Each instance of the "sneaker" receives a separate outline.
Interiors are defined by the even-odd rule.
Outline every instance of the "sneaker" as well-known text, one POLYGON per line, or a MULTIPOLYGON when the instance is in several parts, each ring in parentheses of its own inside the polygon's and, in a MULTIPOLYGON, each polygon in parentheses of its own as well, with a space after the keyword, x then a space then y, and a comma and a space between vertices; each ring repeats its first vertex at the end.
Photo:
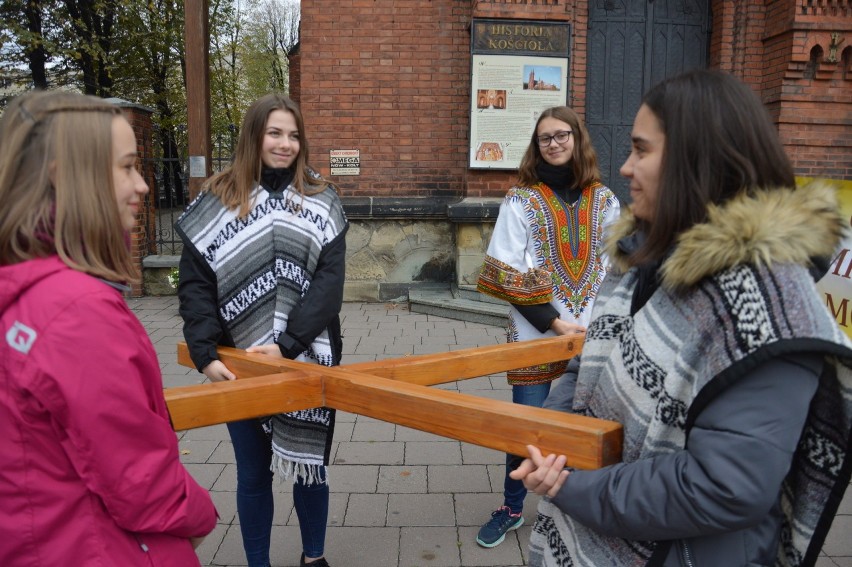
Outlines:
POLYGON ((481 527, 477 536, 476 541, 479 545, 488 548, 495 547, 504 541, 507 532, 517 529, 523 525, 524 519, 520 513, 512 515, 510 507, 503 506, 491 514, 491 520, 481 527))
POLYGON ((303 552, 300 559, 300 567, 330 567, 330 566, 324 557, 314 561, 315 562, 307 563, 305 561, 305 556, 303 552))

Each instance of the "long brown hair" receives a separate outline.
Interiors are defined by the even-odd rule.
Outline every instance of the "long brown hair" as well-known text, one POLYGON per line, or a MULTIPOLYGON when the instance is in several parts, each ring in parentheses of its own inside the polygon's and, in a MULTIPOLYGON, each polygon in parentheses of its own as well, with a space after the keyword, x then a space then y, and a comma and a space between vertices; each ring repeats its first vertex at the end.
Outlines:
POLYGON ((574 145, 571 162, 575 180, 573 187, 584 188, 592 183, 600 180, 600 172, 598 167, 596 153, 591 143, 588 131, 577 113, 569 107, 563 106, 558 106, 545 109, 539 117, 533 130, 529 144, 519 166, 519 184, 526 186, 532 186, 540 180, 536 168, 543 160, 537 137, 537 130, 540 123, 545 118, 551 117, 571 125, 574 138, 574 145))
POLYGON ((654 219, 649 223, 638 221, 646 236, 645 244, 630 259, 635 264, 662 258, 681 232, 706 219, 708 204, 721 204, 740 192, 757 188, 770 189, 795 187, 794 172, 766 108, 751 89, 733 76, 718 70, 694 70, 663 81, 645 94, 643 104, 656 116, 665 138, 654 219))
POLYGON ((308 166, 309 150, 302 114, 297 104, 287 97, 277 93, 270 93, 255 101, 246 112, 241 128, 233 161, 228 168, 210 178, 205 185, 205 189, 217 196, 228 209, 238 209, 241 217, 247 215, 251 206, 250 199, 252 190, 260 180, 262 165, 261 151, 268 118, 273 111, 280 110, 291 113, 295 119, 300 143, 300 150, 292 166, 294 177, 293 184, 301 195, 309 195, 321 192, 325 187, 333 184, 323 179, 308 166))
POLYGON ((0 121, 0 211, 0 265, 9 265, 57 254, 69 267, 112 281, 125 282, 138 280, 138 273, 133 263, 120 217, 113 184, 112 163, 112 122, 122 115, 120 108, 95 97, 60 91, 33 91, 11 100, 0 121))

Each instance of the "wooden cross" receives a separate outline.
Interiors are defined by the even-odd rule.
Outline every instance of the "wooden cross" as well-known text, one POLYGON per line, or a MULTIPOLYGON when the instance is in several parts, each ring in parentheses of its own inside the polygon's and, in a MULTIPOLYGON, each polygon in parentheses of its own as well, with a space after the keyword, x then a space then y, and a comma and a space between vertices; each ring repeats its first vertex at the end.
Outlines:
MULTIPOLYGON (((584 338, 582 334, 460 350, 447 353, 414 356, 331 367, 293 361, 226 347, 218 348, 219 357, 240 380, 165 389, 165 395, 174 428, 181 430, 278 413, 323 406, 366 416, 505 452, 525 456, 527 444, 538 446, 544 455, 552 453, 567 455, 569 466, 586 469, 598 468, 621 461, 622 427, 618 423, 427 387, 433 385, 487 375, 512 369, 569 359, 579 352, 584 338)), ((178 343, 178 363, 194 368, 185 343, 178 343)))

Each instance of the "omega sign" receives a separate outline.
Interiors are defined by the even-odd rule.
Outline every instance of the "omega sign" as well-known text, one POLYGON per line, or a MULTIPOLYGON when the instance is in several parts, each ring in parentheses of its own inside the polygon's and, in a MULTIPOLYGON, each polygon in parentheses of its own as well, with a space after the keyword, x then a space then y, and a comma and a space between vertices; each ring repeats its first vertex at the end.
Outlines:
POLYGON ((560 23, 528 21, 490 20, 477 20, 473 21, 472 48, 473 53, 485 54, 490 53, 548 56, 566 56, 569 48, 569 25, 560 23))
POLYGON ((347 150, 337 149, 339 150, 330 150, 330 171, 331 175, 360 175, 360 150, 353 149, 347 150))

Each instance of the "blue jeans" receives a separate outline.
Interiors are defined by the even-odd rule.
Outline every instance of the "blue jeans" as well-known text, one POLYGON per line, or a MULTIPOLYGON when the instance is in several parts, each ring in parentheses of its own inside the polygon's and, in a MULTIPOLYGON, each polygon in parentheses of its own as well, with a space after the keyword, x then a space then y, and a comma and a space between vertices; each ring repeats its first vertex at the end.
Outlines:
MULTIPOLYGON (((523 459, 516 455, 506 454, 506 468, 504 482, 504 505, 510 508, 513 514, 522 513, 524 500, 527 493, 522 481, 516 480, 509 477, 509 473, 518 467, 523 459)), ((548 395, 551 386, 551 382, 541 384, 529 385, 512 385, 512 397, 514 403, 528 406, 541 407, 548 395)))
MULTIPOLYGON (((234 450, 237 468, 237 507, 245 552, 249 567, 268 567, 270 563, 269 554, 274 507, 272 489, 273 474, 270 469, 272 454, 270 439, 256 419, 227 423, 234 450)), ((319 557, 323 555, 329 500, 329 486, 323 483, 307 485, 300 479, 293 485, 293 498, 301 533, 303 551, 307 557, 319 557)))

